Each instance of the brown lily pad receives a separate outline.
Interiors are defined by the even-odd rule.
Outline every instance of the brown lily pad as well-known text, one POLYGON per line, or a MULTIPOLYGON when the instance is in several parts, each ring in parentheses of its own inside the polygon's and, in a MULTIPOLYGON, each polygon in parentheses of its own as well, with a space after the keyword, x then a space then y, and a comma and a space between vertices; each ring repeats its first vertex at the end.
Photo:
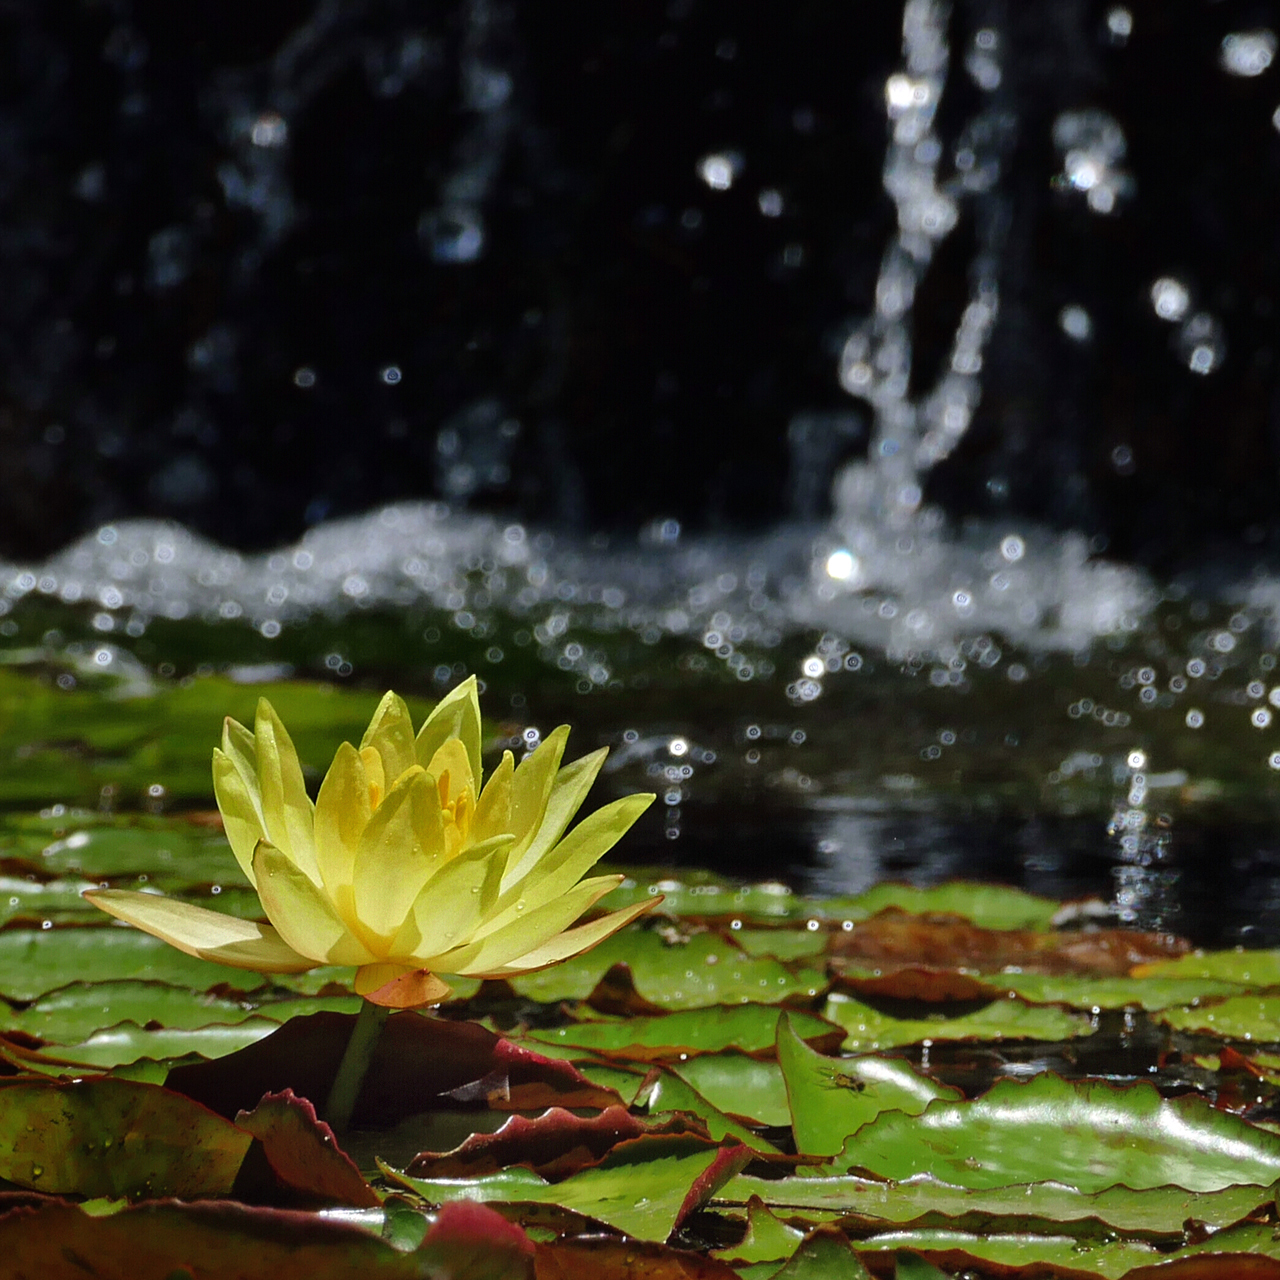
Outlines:
POLYGON ((494 1134, 473 1134, 450 1153, 419 1153, 405 1171, 413 1176, 432 1179, 482 1175, 518 1165, 529 1168, 549 1181, 557 1181, 598 1162, 624 1142, 648 1135, 682 1134, 691 1131, 690 1121, 679 1116, 654 1124, 631 1114, 626 1108, 614 1105, 592 1117, 580 1117, 558 1106, 533 1119, 515 1114, 494 1134))
POLYGON ((1015 964, 1027 971, 1051 974, 1125 975, 1136 965, 1184 955, 1191 947, 1187 941, 1172 935, 1108 928, 1050 932, 985 929, 953 916, 917 916, 891 909, 832 937, 832 964, 838 970, 842 962, 875 963, 883 970, 914 966, 934 969, 961 968, 990 973, 1015 964))
POLYGON ((91 1216, 72 1204, 54 1201, 35 1208, 18 1208, 0 1217, 0 1249, 8 1275, 28 1279, 82 1274, 98 1280, 166 1280, 175 1273, 190 1275, 195 1280, 216 1280, 233 1275, 238 1280, 347 1280, 358 1274, 362 1280, 414 1280, 422 1274, 421 1262, 412 1254, 402 1254, 362 1228, 294 1210, 252 1208, 232 1202, 205 1201, 192 1204, 166 1200, 144 1202, 105 1216, 91 1216))
POLYGON ((361 1175, 356 1165, 338 1145, 335 1135, 327 1124, 319 1120, 310 1101, 286 1090, 282 1093, 264 1095, 252 1112, 240 1111, 236 1117, 235 1124, 258 1139, 271 1170, 284 1185, 308 1200, 325 1204, 342 1204, 357 1207, 377 1207, 381 1201, 361 1175))
MULTIPOLYGON (((460 1102, 511 1110, 531 1110, 549 1106, 601 1109, 622 1101, 614 1091, 595 1086, 567 1062, 552 1059, 513 1044, 476 1025, 402 1012, 393 1014, 384 1025, 353 1114, 353 1125, 375 1128, 391 1126, 408 1117, 434 1108, 455 1108, 460 1102)), ((295 1018, 252 1045, 214 1061, 176 1068, 168 1074, 167 1087, 198 1101, 227 1118, 254 1107, 263 1095, 291 1089, 296 1097, 327 1098, 356 1016, 324 1012, 295 1018)))
POLYGON ((663 1014, 667 1012, 666 1008, 650 1001, 638 992, 630 966, 625 962, 620 961, 611 966, 601 978, 586 999, 586 1004, 596 1011, 607 1015, 624 1017, 663 1014))

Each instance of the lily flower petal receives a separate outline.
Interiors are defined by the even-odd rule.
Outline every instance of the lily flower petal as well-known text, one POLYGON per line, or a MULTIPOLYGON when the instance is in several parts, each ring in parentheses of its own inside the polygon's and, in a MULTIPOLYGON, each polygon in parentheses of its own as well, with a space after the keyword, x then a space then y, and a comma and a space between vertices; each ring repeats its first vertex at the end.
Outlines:
POLYGON ((259 840, 264 839, 265 831, 257 796, 250 788, 234 759, 215 747, 212 767, 214 788, 226 835, 236 859, 249 882, 256 887, 252 863, 254 850, 259 840))
POLYGON ((569 731, 568 726, 559 726, 517 767, 513 776, 511 808, 511 830, 516 838, 516 846, 504 880, 504 888, 522 878, 532 860, 525 855, 528 847, 536 838, 560 764, 569 731))
POLYGON ((510 751, 504 751, 502 759, 479 794, 472 829, 473 837, 478 843, 510 831, 510 814, 514 757, 510 751))
POLYGON ((313 806, 307 794, 297 753, 285 727, 267 700, 263 697, 258 703, 254 736, 266 839, 305 872, 318 885, 321 879, 316 861, 313 843, 313 806))
POLYGON ((655 799, 655 795, 642 793, 622 798, 594 812, 581 822, 519 882, 506 889, 480 933, 482 937, 516 919, 517 903, 522 902, 526 912, 565 893, 620 839, 655 799))
POLYGON ((451 987, 435 974, 423 969, 407 969, 403 966, 383 963, 364 966, 356 972, 355 991, 371 1003, 391 1008, 414 1009, 441 1002, 451 993, 451 987))
POLYGON ((386 797, 374 811, 362 834, 356 856, 353 876, 354 908, 359 921, 372 933, 388 939, 398 931, 418 895, 445 853, 444 832, 438 793, 433 779, 417 764, 392 786, 386 797))
POLYGON ((536 865, 557 842, 577 812, 594 782, 608 754, 608 748, 601 748, 559 769, 554 778, 540 824, 534 837, 527 847, 525 862, 529 865, 536 865))
POLYGON ((425 768, 440 746, 449 738, 456 738, 462 742, 469 760, 474 787, 479 790, 482 777, 481 750, 481 724, 476 677, 472 676, 457 686, 438 703, 418 733, 415 745, 417 762, 425 768))
POLYGON ((472 937, 477 925, 492 908, 497 898, 506 854, 512 843, 512 836, 503 835, 469 848, 439 868, 419 893, 411 911, 391 945, 390 954, 409 957, 422 964, 472 937))
POLYGON ((404 700, 392 692, 388 692, 383 697, 360 743, 361 749, 373 747, 382 759, 384 776, 389 787, 405 772, 417 762, 413 730, 409 710, 404 700))
POLYGON ((173 898, 131 890, 87 890, 82 896, 104 911, 157 937, 187 954, 229 966, 263 972, 292 973, 314 968, 318 962, 292 949, 272 927, 211 911, 173 898))
POLYGON ((318 792, 314 818, 314 837, 317 863, 323 884, 341 914, 354 913, 354 904, 343 900, 351 897, 356 852, 362 834, 372 815, 369 784, 363 758, 351 744, 344 742, 338 749, 318 792))
POLYGON ((562 932, 597 901, 621 883, 624 877, 620 875, 608 875, 582 882, 561 897, 525 912, 509 924, 467 945, 441 955, 429 966, 442 972, 468 976, 485 976, 515 959, 542 946, 557 934, 562 932))
POLYGON ((567 930, 534 950, 527 952, 486 975, 492 977, 517 976, 545 968, 594 947, 662 901, 662 895, 657 895, 653 899, 620 909, 594 920, 567 930))
POLYGON ((280 851, 264 841, 258 845, 254 860, 259 896, 268 917, 286 943, 299 953, 310 955, 314 964, 357 965, 373 961, 376 957, 350 930, 322 889, 280 851))
POLYGON ((415 1007, 440 1000, 448 991, 437 972, 484 976, 528 971, 584 950, 653 905, 653 901, 571 928, 622 877, 606 876, 576 883, 654 800, 648 794, 615 802, 568 830, 605 758, 603 750, 561 767, 568 728, 557 729, 517 767, 507 751, 486 788, 481 786, 481 726, 475 678, 446 694, 415 737, 406 704, 392 692, 383 697, 359 746, 339 746, 314 805, 308 797, 296 749, 270 703, 260 700, 252 732, 229 718, 213 762, 214 786, 232 849, 272 923, 268 927, 150 894, 98 890, 86 895, 96 905, 194 955, 261 972, 299 971, 324 963, 355 966, 357 991, 372 1001, 392 1007, 415 1007))

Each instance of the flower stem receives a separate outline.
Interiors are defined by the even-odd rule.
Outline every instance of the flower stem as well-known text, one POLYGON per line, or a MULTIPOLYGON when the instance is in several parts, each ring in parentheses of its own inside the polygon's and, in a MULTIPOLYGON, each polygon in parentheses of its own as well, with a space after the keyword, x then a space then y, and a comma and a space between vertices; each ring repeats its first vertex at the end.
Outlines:
POLYGON ((355 1103, 369 1066, 378 1037, 391 1009, 365 1000, 362 1004, 325 1105, 323 1118, 336 1133, 341 1134, 347 1130, 355 1103))

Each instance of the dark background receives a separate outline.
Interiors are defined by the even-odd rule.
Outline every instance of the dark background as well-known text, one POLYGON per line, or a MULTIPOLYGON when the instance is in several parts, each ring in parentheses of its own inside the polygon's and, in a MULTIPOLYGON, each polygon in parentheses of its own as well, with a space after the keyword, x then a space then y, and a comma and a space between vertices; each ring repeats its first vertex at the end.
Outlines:
MULTIPOLYGON (((0 4, 0 554, 34 558, 109 518, 169 516, 229 544, 252 549, 295 538, 306 525, 399 498, 435 497, 574 530, 631 530, 668 516, 694 530, 733 531, 826 514, 822 473, 866 446, 868 417, 837 385, 837 353, 853 322, 867 314, 895 211, 880 185, 885 143, 884 80, 900 62, 900 3, 583 0, 186 0, 6 0, 0 4), (705 154, 737 150, 743 169, 729 191, 711 191, 695 170, 705 154), (768 188, 784 197, 781 217, 763 217, 757 199, 768 188)), ((1012 216, 1002 260, 1000 318, 985 360, 982 407, 957 453, 930 476, 926 493, 957 516, 1009 511, 1106 536, 1110 552, 1164 565, 1211 551, 1260 555, 1279 542, 1276 308, 1280 286, 1280 66, 1248 79, 1225 74, 1218 53, 1226 33, 1280 25, 1274 3, 1145 0, 1131 4, 1132 36, 1116 40, 1104 5, 1078 0, 957 0, 940 134, 953 144, 977 97, 958 56, 982 24, 1000 32, 1013 147, 1001 187, 1012 216), (1105 109, 1123 128, 1134 191, 1106 216, 1051 182, 1062 166, 1050 132, 1063 110, 1105 109), (1225 358, 1207 377, 1191 372, 1149 299, 1153 279, 1176 274, 1223 327, 1225 358), (1092 337, 1073 341, 1057 319, 1068 303, 1090 313, 1092 337)), ((916 303, 917 376, 931 379, 964 304, 975 233, 966 215, 938 254, 916 303)))

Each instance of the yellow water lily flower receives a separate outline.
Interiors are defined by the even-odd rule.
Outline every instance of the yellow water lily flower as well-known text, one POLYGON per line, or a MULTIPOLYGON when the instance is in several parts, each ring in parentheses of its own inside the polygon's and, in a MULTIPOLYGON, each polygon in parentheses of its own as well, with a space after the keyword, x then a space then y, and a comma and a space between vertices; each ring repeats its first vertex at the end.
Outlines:
POLYGON ((259 700, 253 732, 228 717, 213 762, 214 789, 231 849, 259 896, 270 925, 246 921, 160 895, 106 888, 83 895, 105 911, 197 957, 259 972, 296 972, 322 965, 357 966, 354 990, 375 1003, 403 1007, 437 1002, 450 990, 439 974, 506 978, 546 967, 598 944, 654 904, 641 903, 575 926, 574 922, 623 880, 619 874, 580 879, 653 802, 652 794, 633 795, 605 805, 564 834, 604 762, 606 748, 561 767, 568 727, 557 728, 517 767, 509 750, 481 788, 481 723, 474 676, 444 697, 415 735, 405 701, 391 692, 383 698, 358 748, 342 743, 312 803, 293 744, 268 700, 259 700))

